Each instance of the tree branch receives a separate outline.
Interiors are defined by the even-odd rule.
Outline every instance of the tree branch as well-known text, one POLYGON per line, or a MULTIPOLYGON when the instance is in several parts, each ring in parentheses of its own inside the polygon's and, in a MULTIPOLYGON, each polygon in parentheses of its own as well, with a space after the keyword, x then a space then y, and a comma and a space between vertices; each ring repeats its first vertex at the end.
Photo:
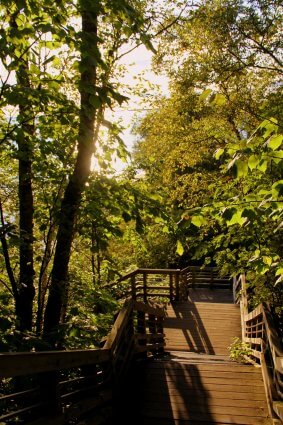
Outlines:
MULTIPOLYGON (((13 271, 11 265, 8 247, 5 235, 5 231, 2 232, 0 237, 3 251, 4 258, 7 272, 11 285, 12 289, 8 290, 13 294, 14 298, 17 298, 18 294, 18 290, 16 282, 13 271)), ((4 229, 5 223, 1 199, 0 202, 0 217, 2 228, 4 229)))
POLYGON ((7 283, 0 278, 0 283, 2 283, 11 295, 14 296, 14 294, 10 287, 7 285, 7 283))
MULTIPOLYGON (((177 17, 173 20, 167 25, 163 27, 152 36, 152 40, 153 39, 161 34, 167 30, 175 24, 181 17, 184 11, 187 9, 188 5, 187 3, 181 10, 177 17)), ((139 42, 132 48, 122 54, 115 59, 118 60, 127 55, 136 49, 143 44, 143 42, 139 42)))

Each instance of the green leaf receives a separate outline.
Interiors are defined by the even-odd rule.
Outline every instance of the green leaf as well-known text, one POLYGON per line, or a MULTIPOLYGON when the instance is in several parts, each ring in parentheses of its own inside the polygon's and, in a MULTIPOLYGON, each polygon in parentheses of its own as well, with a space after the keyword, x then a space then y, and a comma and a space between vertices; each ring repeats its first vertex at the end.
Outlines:
POLYGON ((278 128, 277 124, 277 120, 275 118, 272 118, 265 120, 260 124, 258 128, 266 129, 263 135, 264 138, 268 138, 269 137, 271 133, 276 132, 278 128))
POLYGON ((268 256, 263 256, 262 259, 264 264, 269 265, 267 266, 271 266, 272 262, 272 258, 268 256))
POLYGON ((248 166, 251 171, 257 167, 260 161, 259 157, 256 155, 251 155, 248 160, 248 166))
POLYGON ((177 242, 177 244, 176 253, 180 256, 182 256, 184 252, 184 248, 181 242, 180 241, 179 239, 177 242))
POLYGON ((201 227, 203 225, 207 223, 207 220, 201 215, 194 215, 192 218, 191 222, 197 227, 201 227))
POLYGON ((277 276, 282 275, 283 275, 283 267, 279 267, 276 271, 275 275, 277 276))
POLYGON ((239 224, 241 226, 247 221, 246 217, 242 217, 242 211, 240 210, 236 210, 232 217, 228 222, 227 220, 227 226, 231 226, 237 224, 239 224))
POLYGON ((18 27, 20 27, 24 25, 26 21, 26 18, 24 14, 21 13, 17 14, 17 15, 15 19, 15 21, 18 27))
POLYGON ((250 221, 254 221, 257 217, 257 216, 254 209, 250 208, 245 208, 242 213, 241 216, 245 218, 248 218, 250 221))
POLYGON ((220 93, 217 93, 215 96, 213 103, 214 104, 218 106, 221 106, 225 104, 226 103, 226 99, 224 95, 220 93))
POLYGON ((72 328, 69 333, 69 337, 78 337, 80 334, 80 332, 78 328, 72 328))
POLYGON ((162 232, 166 234, 169 234, 170 232, 169 228, 167 227, 169 226, 165 226, 162 228, 162 232))
POLYGON ((272 192, 276 192, 274 193, 279 197, 283 196, 283 180, 280 180, 276 182, 272 185, 272 192))
POLYGON ((234 207, 230 208, 225 208, 222 214, 223 218, 227 221, 230 221, 233 216, 237 211, 238 210, 234 207))
POLYGON ((222 155, 224 153, 224 149, 222 148, 218 148, 214 154, 215 159, 218 160, 219 160, 219 159, 222 155))
POLYGON ((236 165, 237 174, 237 178, 244 177, 248 174, 248 165, 246 161, 237 161, 235 165, 236 165))
POLYGON ((283 135, 272 135, 268 141, 268 145, 272 150, 276 150, 277 149, 281 146, 283 139, 283 135))
POLYGON ((199 100, 203 101, 204 100, 211 94, 212 90, 211 89, 207 89, 203 91, 199 97, 199 100))
POLYGON ((90 103, 93 107, 98 108, 101 106, 101 98, 100 100, 99 96, 91 95, 89 99, 90 103))
POLYGON ((258 166, 257 165, 257 169, 263 172, 265 172, 267 170, 268 164, 267 160, 263 159, 262 158, 258 166))
POLYGON ((122 103, 129 100, 129 97, 127 97, 123 95, 119 94, 121 93, 115 92, 113 90, 112 95, 112 97, 120 104, 118 105, 122 105, 122 103))
POLYGON ((262 122, 261 123, 258 128, 266 128, 273 123, 277 124, 278 122, 279 121, 275 118, 271 117, 270 119, 267 119, 262 122))

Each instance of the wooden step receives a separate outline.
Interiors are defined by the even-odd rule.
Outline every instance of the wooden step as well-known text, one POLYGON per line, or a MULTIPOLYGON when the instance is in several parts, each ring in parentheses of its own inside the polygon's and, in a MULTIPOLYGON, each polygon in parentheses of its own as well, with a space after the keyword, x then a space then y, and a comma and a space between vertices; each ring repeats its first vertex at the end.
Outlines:
MULTIPOLYGON (((183 425, 196 424, 200 425, 207 424, 214 425, 219 424, 250 425, 271 424, 268 415, 262 377, 260 368, 232 363, 227 360, 219 358, 219 364, 211 364, 210 360, 214 356, 207 356, 205 361, 199 364, 193 362, 202 357, 194 355, 194 359, 177 358, 174 360, 154 361, 148 364, 143 375, 143 395, 139 414, 141 418, 140 424, 178 424, 183 425)), ((186 354, 180 352, 180 357, 186 354)))

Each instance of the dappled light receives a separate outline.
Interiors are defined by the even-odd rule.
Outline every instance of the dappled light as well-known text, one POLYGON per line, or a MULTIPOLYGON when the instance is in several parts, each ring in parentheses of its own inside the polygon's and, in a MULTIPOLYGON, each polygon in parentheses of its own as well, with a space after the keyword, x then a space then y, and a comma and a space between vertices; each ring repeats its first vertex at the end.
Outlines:
POLYGON ((125 425, 279 425, 283 420, 283 340, 283 269, 282 246, 283 215, 282 52, 282 2, 275 0, 59 0, 2 0, 0 9, 0 424, 125 425))

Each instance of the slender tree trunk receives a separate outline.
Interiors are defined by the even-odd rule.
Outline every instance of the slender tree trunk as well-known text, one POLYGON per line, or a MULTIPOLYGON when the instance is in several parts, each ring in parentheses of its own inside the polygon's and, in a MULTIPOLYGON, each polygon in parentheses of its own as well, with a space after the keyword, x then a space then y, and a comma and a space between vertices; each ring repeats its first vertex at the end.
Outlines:
POLYGON ((36 322, 36 330, 37 334, 41 333, 43 322, 43 315, 45 300, 46 293, 48 288, 49 279, 48 268, 52 255, 54 247, 54 243, 56 235, 56 225, 52 216, 49 228, 46 241, 45 249, 41 265, 38 282, 38 302, 36 322))
MULTIPOLYGON (((32 177, 33 138, 35 132, 34 125, 31 121, 32 112, 27 105, 21 104, 19 107, 19 116, 22 124, 18 131, 17 138, 19 166, 19 184, 18 188, 19 206, 19 217, 20 239, 19 253, 20 261, 20 269, 18 295, 16 299, 16 314, 18 321, 18 329, 21 331, 32 330, 33 302, 35 292, 34 283, 33 254, 33 200, 32 177)), ((28 71, 28 62, 24 60, 17 74, 18 85, 25 88, 30 86, 28 71)))
POLYGON ((93 221, 92 220, 91 231, 91 259, 92 277, 92 281, 94 286, 96 283, 96 270, 95 259, 95 255, 94 251, 96 239, 95 241, 95 225, 93 221))
POLYGON ((94 148, 94 129, 97 113, 96 108, 92 105, 91 100, 90 88, 95 89, 97 79, 95 61, 93 56, 98 43, 97 36, 97 16, 93 11, 89 11, 89 4, 87 0, 81 0, 82 18, 81 66, 81 72, 80 91, 81 99, 80 120, 78 140, 78 153, 74 171, 70 178, 62 201, 56 247, 53 265, 51 283, 45 312, 44 327, 44 334, 47 339, 50 332, 54 332, 59 324, 63 306, 66 301, 67 295, 67 287, 68 267, 71 253, 71 249, 74 233, 75 222, 82 195, 86 181, 90 173, 91 158, 94 148))
MULTIPOLYGON (((3 255, 8 276, 11 287, 11 292, 15 300, 17 299, 18 295, 18 289, 17 284, 12 267, 10 260, 10 258, 8 246, 6 238, 5 225, 6 225, 4 217, 4 215, 2 203, 0 198, 0 221, 2 229, 1 228, 0 236, 0 240, 1 242, 3 255)), ((9 290, 10 292, 10 287, 9 290)))

